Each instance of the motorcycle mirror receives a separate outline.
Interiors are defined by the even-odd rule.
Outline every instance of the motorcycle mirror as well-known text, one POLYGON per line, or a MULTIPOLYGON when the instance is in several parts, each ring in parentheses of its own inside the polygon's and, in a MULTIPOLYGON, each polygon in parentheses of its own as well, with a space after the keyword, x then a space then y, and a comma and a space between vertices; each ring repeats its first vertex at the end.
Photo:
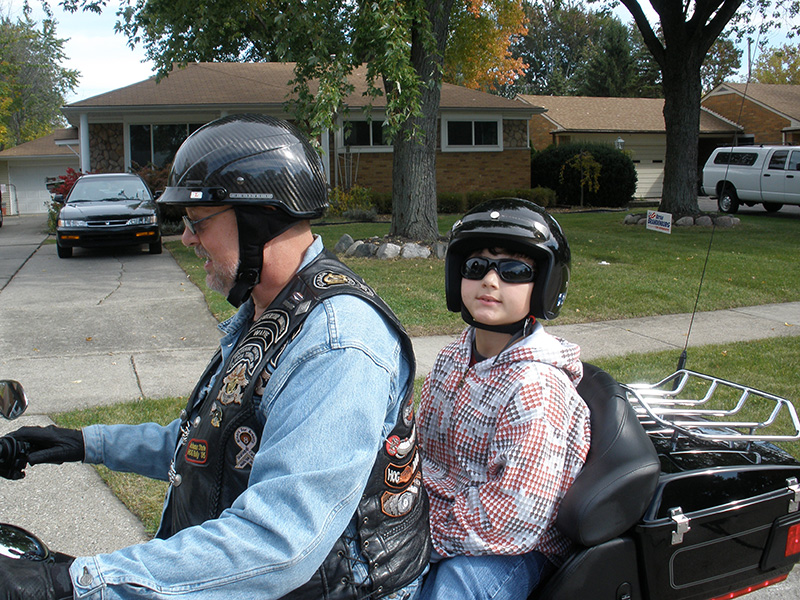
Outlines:
POLYGON ((22 415, 28 405, 28 401, 23 388, 19 382, 12 380, 0 380, 0 415, 7 419, 12 420, 22 415))

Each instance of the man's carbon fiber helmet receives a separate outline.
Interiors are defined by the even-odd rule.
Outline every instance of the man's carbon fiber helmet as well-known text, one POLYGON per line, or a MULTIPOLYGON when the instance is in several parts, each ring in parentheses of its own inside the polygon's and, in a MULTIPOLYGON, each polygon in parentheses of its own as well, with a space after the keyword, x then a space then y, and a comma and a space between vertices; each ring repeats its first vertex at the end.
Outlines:
POLYGON ((185 206, 204 206, 225 205, 244 206, 263 205, 278 207, 293 217, 308 219, 320 217, 327 207, 327 183, 320 157, 303 134, 288 122, 265 115, 232 115, 210 122, 194 132, 183 143, 176 154, 165 191, 158 199, 158 203, 185 206))
POLYGON ((226 299, 235 306, 241 305, 260 281, 264 245, 300 221, 321 217, 327 207, 327 183, 320 157, 303 134, 288 122, 265 115, 231 115, 208 123, 196 131, 185 140, 176 154, 165 191, 157 201, 161 204, 189 207, 231 205, 234 209, 238 226, 239 264, 235 283, 226 299))
POLYGON ((461 268, 464 261, 471 253, 486 248, 501 248, 530 257, 534 260, 536 273, 531 299, 530 314, 539 319, 547 320, 556 318, 566 297, 570 271, 570 250, 566 239, 557 221, 541 207, 531 202, 514 198, 502 198, 484 202, 470 211, 453 226, 445 260, 445 286, 447 306, 450 311, 461 312, 461 268))

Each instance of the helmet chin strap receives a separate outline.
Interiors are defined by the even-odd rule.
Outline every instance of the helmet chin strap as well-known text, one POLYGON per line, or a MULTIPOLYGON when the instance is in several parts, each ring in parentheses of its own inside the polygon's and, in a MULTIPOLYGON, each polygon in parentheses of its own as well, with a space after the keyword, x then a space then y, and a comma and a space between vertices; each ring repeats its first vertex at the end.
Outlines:
POLYGON ((487 325, 476 321, 462 303, 461 312, 462 318, 467 324, 483 330, 500 333, 511 334, 516 334, 521 333, 521 337, 528 336, 536 319, 531 315, 527 316, 521 320, 513 323, 501 325, 487 325))
POLYGON ((250 296, 254 287, 259 283, 261 271, 263 266, 263 249, 264 245, 284 232, 301 220, 278 209, 271 210, 263 206, 235 206, 234 211, 237 219, 240 259, 235 282, 227 297, 228 302, 238 309, 250 296))

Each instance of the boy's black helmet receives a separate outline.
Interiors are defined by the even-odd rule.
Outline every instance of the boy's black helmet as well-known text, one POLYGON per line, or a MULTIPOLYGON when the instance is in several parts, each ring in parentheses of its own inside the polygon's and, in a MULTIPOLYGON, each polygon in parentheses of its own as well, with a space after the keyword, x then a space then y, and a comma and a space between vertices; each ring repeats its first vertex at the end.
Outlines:
POLYGON ((462 312, 461 291, 461 267, 464 261, 471 253, 486 248, 501 248, 533 258, 536 272, 531 300, 530 314, 538 319, 549 320, 557 317, 566 297, 570 271, 570 250, 566 239, 557 221, 537 204, 517 198, 501 198, 484 202, 470 211, 453 226, 445 260, 445 285, 447 308, 454 312, 462 312))
POLYGON ((246 300, 259 280, 263 261, 263 245, 299 221, 317 218, 323 215, 328 205, 326 179, 321 158, 304 135, 288 122, 265 115, 246 114, 227 116, 211 122, 192 133, 178 149, 168 179, 167 187, 157 203, 180 206, 209 206, 232 205, 235 211, 239 233, 240 263, 235 284, 227 300, 236 307, 246 300))

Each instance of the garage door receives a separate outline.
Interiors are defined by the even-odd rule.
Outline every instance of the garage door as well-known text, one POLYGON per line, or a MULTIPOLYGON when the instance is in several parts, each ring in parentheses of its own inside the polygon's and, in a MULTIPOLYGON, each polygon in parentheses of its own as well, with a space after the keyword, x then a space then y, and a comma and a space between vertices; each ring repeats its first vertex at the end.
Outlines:
POLYGON ((79 169, 78 157, 45 161, 44 159, 39 161, 21 162, 9 162, 9 181, 16 188, 17 208, 19 214, 25 214, 46 213, 51 197, 45 185, 46 178, 56 178, 60 175, 65 175, 67 168, 79 169))
POLYGON ((664 154, 665 150, 663 144, 644 144, 635 146, 632 144, 630 148, 637 173, 637 183, 636 198, 659 198, 662 193, 664 170, 664 154))

